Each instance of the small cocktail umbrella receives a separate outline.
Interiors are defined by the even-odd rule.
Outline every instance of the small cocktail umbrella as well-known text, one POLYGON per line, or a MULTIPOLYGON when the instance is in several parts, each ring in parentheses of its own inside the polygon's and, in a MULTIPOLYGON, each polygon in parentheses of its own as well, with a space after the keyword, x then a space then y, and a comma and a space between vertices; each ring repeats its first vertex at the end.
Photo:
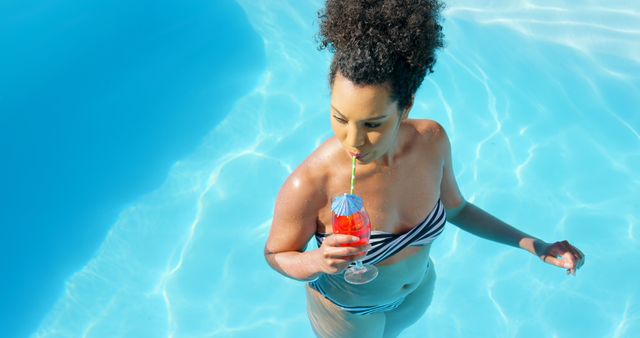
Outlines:
MULTIPOLYGON (((369 244, 371 229, 370 221, 367 213, 364 207, 362 198, 354 194, 354 188, 356 164, 356 158, 353 156, 352 165, 351 187, 350 193, 335 197, 332 203, 333 223, 333 230, 334 234, 345 234, 359 237, 360 241, 341 244, 341 246, 361 246, 369 244)), ((362 284, 367 283, 376 278, 378 271, 376 267, 372 265, 364 265, 362 262, 363 253, 351 266, 344 271, 344 278, 348 283, 355 284, 362 284)))
MULTIPOLYGON (((359 196, 352 194, 345 194, 335 198, 332 204, 333 220, 333 229, 335 234, 347 234, 361 237, 365 243, 364 237, 369 235, 367 232, 369 219, 364 209, 362 200, 359 196)), ((359 245, 362 243, 358 242, 353 244, 346 245, 344 246, 359 245)))
POLYGON ((342 216, 350 216, 358 212, 362 209, 363 205, 362 198, 356 195, 352 194, 345 194, 335 198, 332 203, 332 211, 335 215, 342 216))
POLYGON ((357 236, 362 239, 356 243, 349 243, 343 246, 351 246, 367 244, 370 233, 370 226, 368 216, 363 206, 363 202, 362 198, 354 194, 355 170, 355 157, 353 157, 352 168, 351 186, 350 193, 338 196, 332 201, 333 225, 333 231, 337 234, 347 234, 357 236))

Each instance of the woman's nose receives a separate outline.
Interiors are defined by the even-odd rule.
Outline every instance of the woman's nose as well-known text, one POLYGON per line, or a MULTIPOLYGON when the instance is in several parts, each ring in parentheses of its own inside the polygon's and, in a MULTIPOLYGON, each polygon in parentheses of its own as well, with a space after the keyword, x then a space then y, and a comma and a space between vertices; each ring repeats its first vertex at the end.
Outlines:
POLYGON ((357 126, 353 125, 352 124, 349 128, 346 142, 348 146, 349 146, 356 149, 358 148, 364 144, 365 134, 363 130, 357 126))

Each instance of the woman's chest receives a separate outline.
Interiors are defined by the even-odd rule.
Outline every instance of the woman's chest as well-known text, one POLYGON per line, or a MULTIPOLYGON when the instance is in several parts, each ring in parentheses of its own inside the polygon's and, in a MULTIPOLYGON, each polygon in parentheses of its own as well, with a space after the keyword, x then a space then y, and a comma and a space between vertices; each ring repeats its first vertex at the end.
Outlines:
MULTIPOLYGON (((430 213, 440 196, 440 184, 442 177, 442 167, 435 161, 415 159, 411 161, 406 161, 391 168, 376 170, 356 172, 355 188, 354 193, 363 199, 364 206, 369 215, 373 230, 399 234, 406 232, 421 222, 430 213)), ((331 202, 333 198, 349 192, 350 182, 351 177, 347 167, 344 173, 336 171, 333 175, 327 190, 327 203, 320 211, 318 219, 318 232, 325 233, 332 233, 331 221, 332 223, 331 202)))

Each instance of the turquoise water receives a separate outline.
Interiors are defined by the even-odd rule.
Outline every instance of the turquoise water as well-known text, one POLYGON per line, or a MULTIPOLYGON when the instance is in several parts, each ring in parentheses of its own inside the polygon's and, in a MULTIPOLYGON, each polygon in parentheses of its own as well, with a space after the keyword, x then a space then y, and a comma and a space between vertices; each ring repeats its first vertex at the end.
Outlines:
MULTIPOLYGON (((447 47, 440 55, 434 74, 427 78, 418 92, 412 118, 432 118, 442 123, 451 136, 456 177, 466 198, 520 229, 548 241, 568 239, 586 254, 586 264, 575 277, 566 276, 563 270, 547 265, 525 252, 474 237, 449 224, 431 250, 438 274, 433 302, 427 313, 401 336, 406 337, 633 337, 640 336, 640 249, 638 235, 640 173, 640 44, 640 6, 633 2, 554 2, 450 1, 444 14, 447 47)), ((64 291, 32 332, 34 337, 312 337, 305 313, 303 284, 282 277, 266 265, 261 253, 269 229, 276 193, 288 174, 321 142, 331 136, 327 109, 329 100, 326 76, 331 55, 315 50, 316 13, 322 2, 238 1, 264 45, 267 70, 259 74, 259 84, 234 101, 227 114, 192 151, 175 162, 160 185, 123 207, 94 256, 67 278, 64 291)))
POLYGON ((65 280, 85 266, 94 256, 124 207, 161 185, 173 164, 191 153, 202 141, 203 137, 229 113, 235 101, 254 87, 265 68, 264 49, 259 37, 251 27, 243 10, 233 1, 150 2, 94 1, 87 3, 66 0, 0 1, 0 159, 0 300, 1 337, 25 337, 37 330, 41 321, 65 293, 65 280))

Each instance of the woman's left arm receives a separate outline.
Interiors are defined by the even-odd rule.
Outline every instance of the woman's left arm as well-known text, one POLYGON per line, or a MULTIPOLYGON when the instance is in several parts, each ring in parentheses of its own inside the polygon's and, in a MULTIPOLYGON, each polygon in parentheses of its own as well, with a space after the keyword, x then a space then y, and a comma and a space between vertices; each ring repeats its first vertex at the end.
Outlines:
POLYGON ((585 263, 584 255, 580 250, 572 245, 567 240, 549 243, 523 232, 509 225, 469 202, 466 201, 460 192, 453 172, 451 154, 451 148, 449 140, 444 130, 440 125, 439 139, 441 147, 443 162, 442 166, 443 170, 441 185, 441 199, 447 210, 447 220, 462 229, 477 236, 525 250, 537 256, 544 262, 567 269, 567 274, 575 275, 576 271, 585 263))

